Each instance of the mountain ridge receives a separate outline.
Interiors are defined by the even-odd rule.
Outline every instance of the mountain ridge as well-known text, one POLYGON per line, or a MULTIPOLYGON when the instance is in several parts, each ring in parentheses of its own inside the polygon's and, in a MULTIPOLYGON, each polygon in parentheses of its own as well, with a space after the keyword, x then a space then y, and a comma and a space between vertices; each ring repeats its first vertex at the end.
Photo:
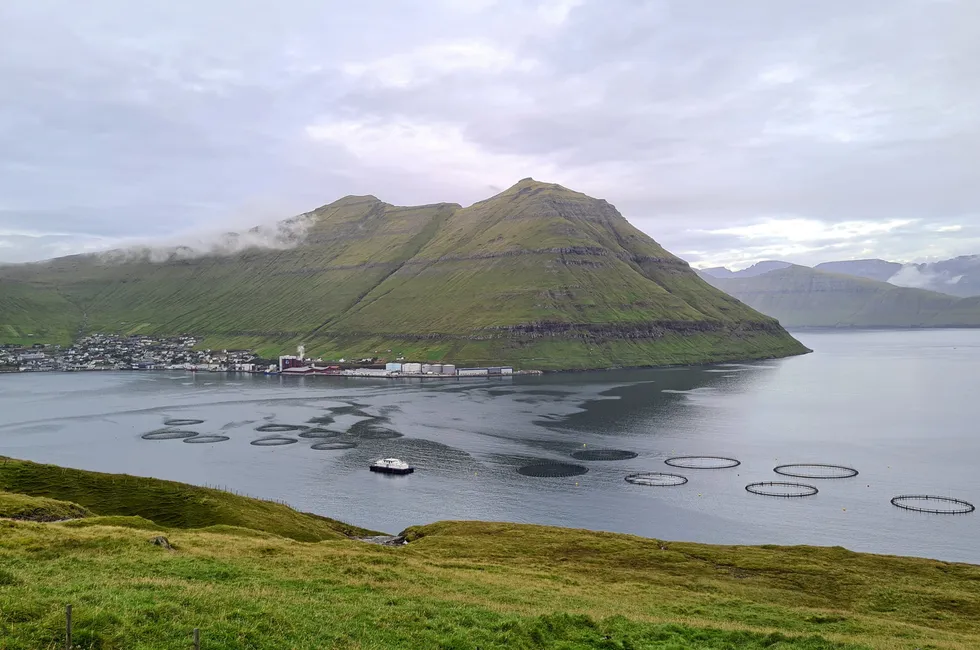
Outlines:
POLYGON ((897 286, 879 281, 845 274, 828 272, 798 265, 791 266, 750 277, 720 278, 702 274, 706 281, 758 310, 775 318, 786 327, 917 328, 980 327, 980 298, 962 298, 924 289, 897 286))
POLYGON ((287 249, 248 248, 232 254, 168 259, 72 257, 0 272, 0 339, 68 338, 79 331, 201 335, 209 347, 249 347, 271 355, 304 343, 311 353, 326 357, 403 356, 426 360, 563 369, 676 364, 772 357, 807 351, 774 321, 704 283, 687 264, 634 227, 608 202, 557 185, 525 179, 502 192, 464 208, 451 202, 397 207, 369 195, 345 197, 292 219, 303 226, 302 238, 287 249))

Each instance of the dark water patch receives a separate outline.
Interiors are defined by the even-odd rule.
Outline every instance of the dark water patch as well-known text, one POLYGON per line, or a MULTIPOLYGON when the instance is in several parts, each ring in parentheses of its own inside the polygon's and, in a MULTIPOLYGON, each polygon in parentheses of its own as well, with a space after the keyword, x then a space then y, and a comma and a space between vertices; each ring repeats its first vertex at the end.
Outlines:
POLYGON ((299 441, 296 439, 283 436, 271 436, 251 441, 250 444, 254 446, 280 446, 293 444, 299 441))
POLYGON ((587 467, 581 465, 559 462, 548 461, 523 466, 517 469, 518 473, 528 477, 557 478, 573 477, 585 474, 589 471, 587 467))
POLYGON ((256 421, 254 420, 243 420, 245 421, 229 422, 222 426, 220 430, 225 431, 236 428, 238 428, 252 424, 256 421))
POLYGON ((164 421, 164 425, 170 427, 192 426, 202 424, 204 423, 204 420, 198 419, 168 419, 164 421))
POLYGON ((357 443, 350 441, 335 441, 331 440, 313 444, 310 448, 313 450, 324 451, 343 450, 357 448, 357 443))
POLYGON ((230 440, 229 436, 219 435, 200 435, 192 437, 183 440, 184 443, 201 444, 216 443, 230 440))
POLYGON ((194 437, 199 435, 199 433, 194 431, 168 430, 157 430, 142 434, 141 438, 145 440, 165 440, 186 439, 194 437))
POLYGON ((612 449, 595 449, 591 450, 580 450, 572 453, 571 456, 577 460, 592 461, 614 461, 632 459, 638 457, 638 453, 626 450, 612 449))
POLYGON ((303 425, 279 424, 268 424, 264 425, 261 425, 254 430, 266 433, 279 433, 295 431, 300 431, 308 428, 303 425))
POLYGON ((299 438, 314 439, 335 438, 344 435, 342 432, 335 431, 319 428, 312 428, 298 434, 299 438))

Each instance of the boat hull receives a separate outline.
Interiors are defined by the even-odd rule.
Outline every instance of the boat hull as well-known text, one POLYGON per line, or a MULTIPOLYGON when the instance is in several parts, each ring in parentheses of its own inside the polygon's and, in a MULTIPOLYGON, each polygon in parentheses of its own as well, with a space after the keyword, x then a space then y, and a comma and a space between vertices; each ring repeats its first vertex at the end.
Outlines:
POLYGON ((390 468, 386 467, 370 466, 370 471, 380 473, 401 475, 410 474, 415 471, 413 467, 405 468, 390 468))

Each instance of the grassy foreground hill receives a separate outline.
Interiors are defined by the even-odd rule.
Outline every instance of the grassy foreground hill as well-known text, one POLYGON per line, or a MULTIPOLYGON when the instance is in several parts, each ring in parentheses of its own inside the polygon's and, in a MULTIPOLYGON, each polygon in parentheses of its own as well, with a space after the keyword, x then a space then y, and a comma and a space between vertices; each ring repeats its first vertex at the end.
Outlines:
POLYGON ((328 358, 378 356, 474 364, 505 363, 548 370, 674 364, 783 356, 806 351, 778 323, 708 285, 685 263, 628 223, 611 204, 558 186, 526 179, 502 193, 464 209, 455 203, 396 208, 370 196, 347 197, 298 218, 307 230, 286 250, 251 248, 236 254, 193 254, 179 250, 159 262, 149 253, 73 256, 38 264, 0 267, 0 341, 67 341, 81 331, 199 335, 209 347, 249 347, 270 355, 305 344, 310 353, 328 358))
MULTIPOLYGON (((672 542, 614 534, 505 523, 445 522, 405 530, 409 544, 389 548, 329 534, 321 541, 302 541, 272 532, 197 518, 195 527, 167 526, 140 516, 99 516, 78 510, 79 519, 53 523, 0 520, 0 649, 63 648, 64 605, 74 606, 74 647, 99 650, 184 649, 195 626, 202 630, 202 647, 210 649, 355 648, 539 648, 824 650, 870 648, 980 648, 980 566, 854 553, 841 548, 720 546, 672 542), (173 546, 170 550, 149 541, 163 534, 173 546)), ((51 466, 7 460, 3 487, 29 486, 34 494, 53 481, 51 466)), ((72 476, 121 500, 134 489, 114 490, 133 478, 68 470, 72 476)), ((179 484, 139 478, 141 487, 164 500, 179 484)), ((240 510, 263 509, 265 501, 239 500, 240 510)), ((168 505, 175 512, 188 506, 179 499, 168 505)), ((189 494, 200 489, 181 486, 189 494)))
POLYGON ((807 267, 793 265, 751 277, 720 278, 703 275, 706 281, 760 311, 779 320, 785 327, 898 327, 980 327, 980 297, 962 298, 927 290, 902 287, 870 279, 818 270, 807 267))

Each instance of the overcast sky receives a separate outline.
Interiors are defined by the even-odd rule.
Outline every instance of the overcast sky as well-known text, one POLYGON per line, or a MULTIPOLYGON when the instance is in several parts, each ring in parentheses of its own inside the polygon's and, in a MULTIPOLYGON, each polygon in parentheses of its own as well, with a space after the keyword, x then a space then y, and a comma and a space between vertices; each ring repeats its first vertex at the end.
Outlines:
POLYGON ((196 232, 248 226, 294 215, 348 194, 372 194, 395 205, 454 200, 467 206, 530 175, 610 200, 634 224, 695 265, 745 265, 772 257, 802 263, 867 256, 910 262, 980 252, 980 3, 975 0, 656 0, 360 0, 356 3, 316 0, 89 1, 3 0, 0 4, 0 261, 23 261, 196 232))

